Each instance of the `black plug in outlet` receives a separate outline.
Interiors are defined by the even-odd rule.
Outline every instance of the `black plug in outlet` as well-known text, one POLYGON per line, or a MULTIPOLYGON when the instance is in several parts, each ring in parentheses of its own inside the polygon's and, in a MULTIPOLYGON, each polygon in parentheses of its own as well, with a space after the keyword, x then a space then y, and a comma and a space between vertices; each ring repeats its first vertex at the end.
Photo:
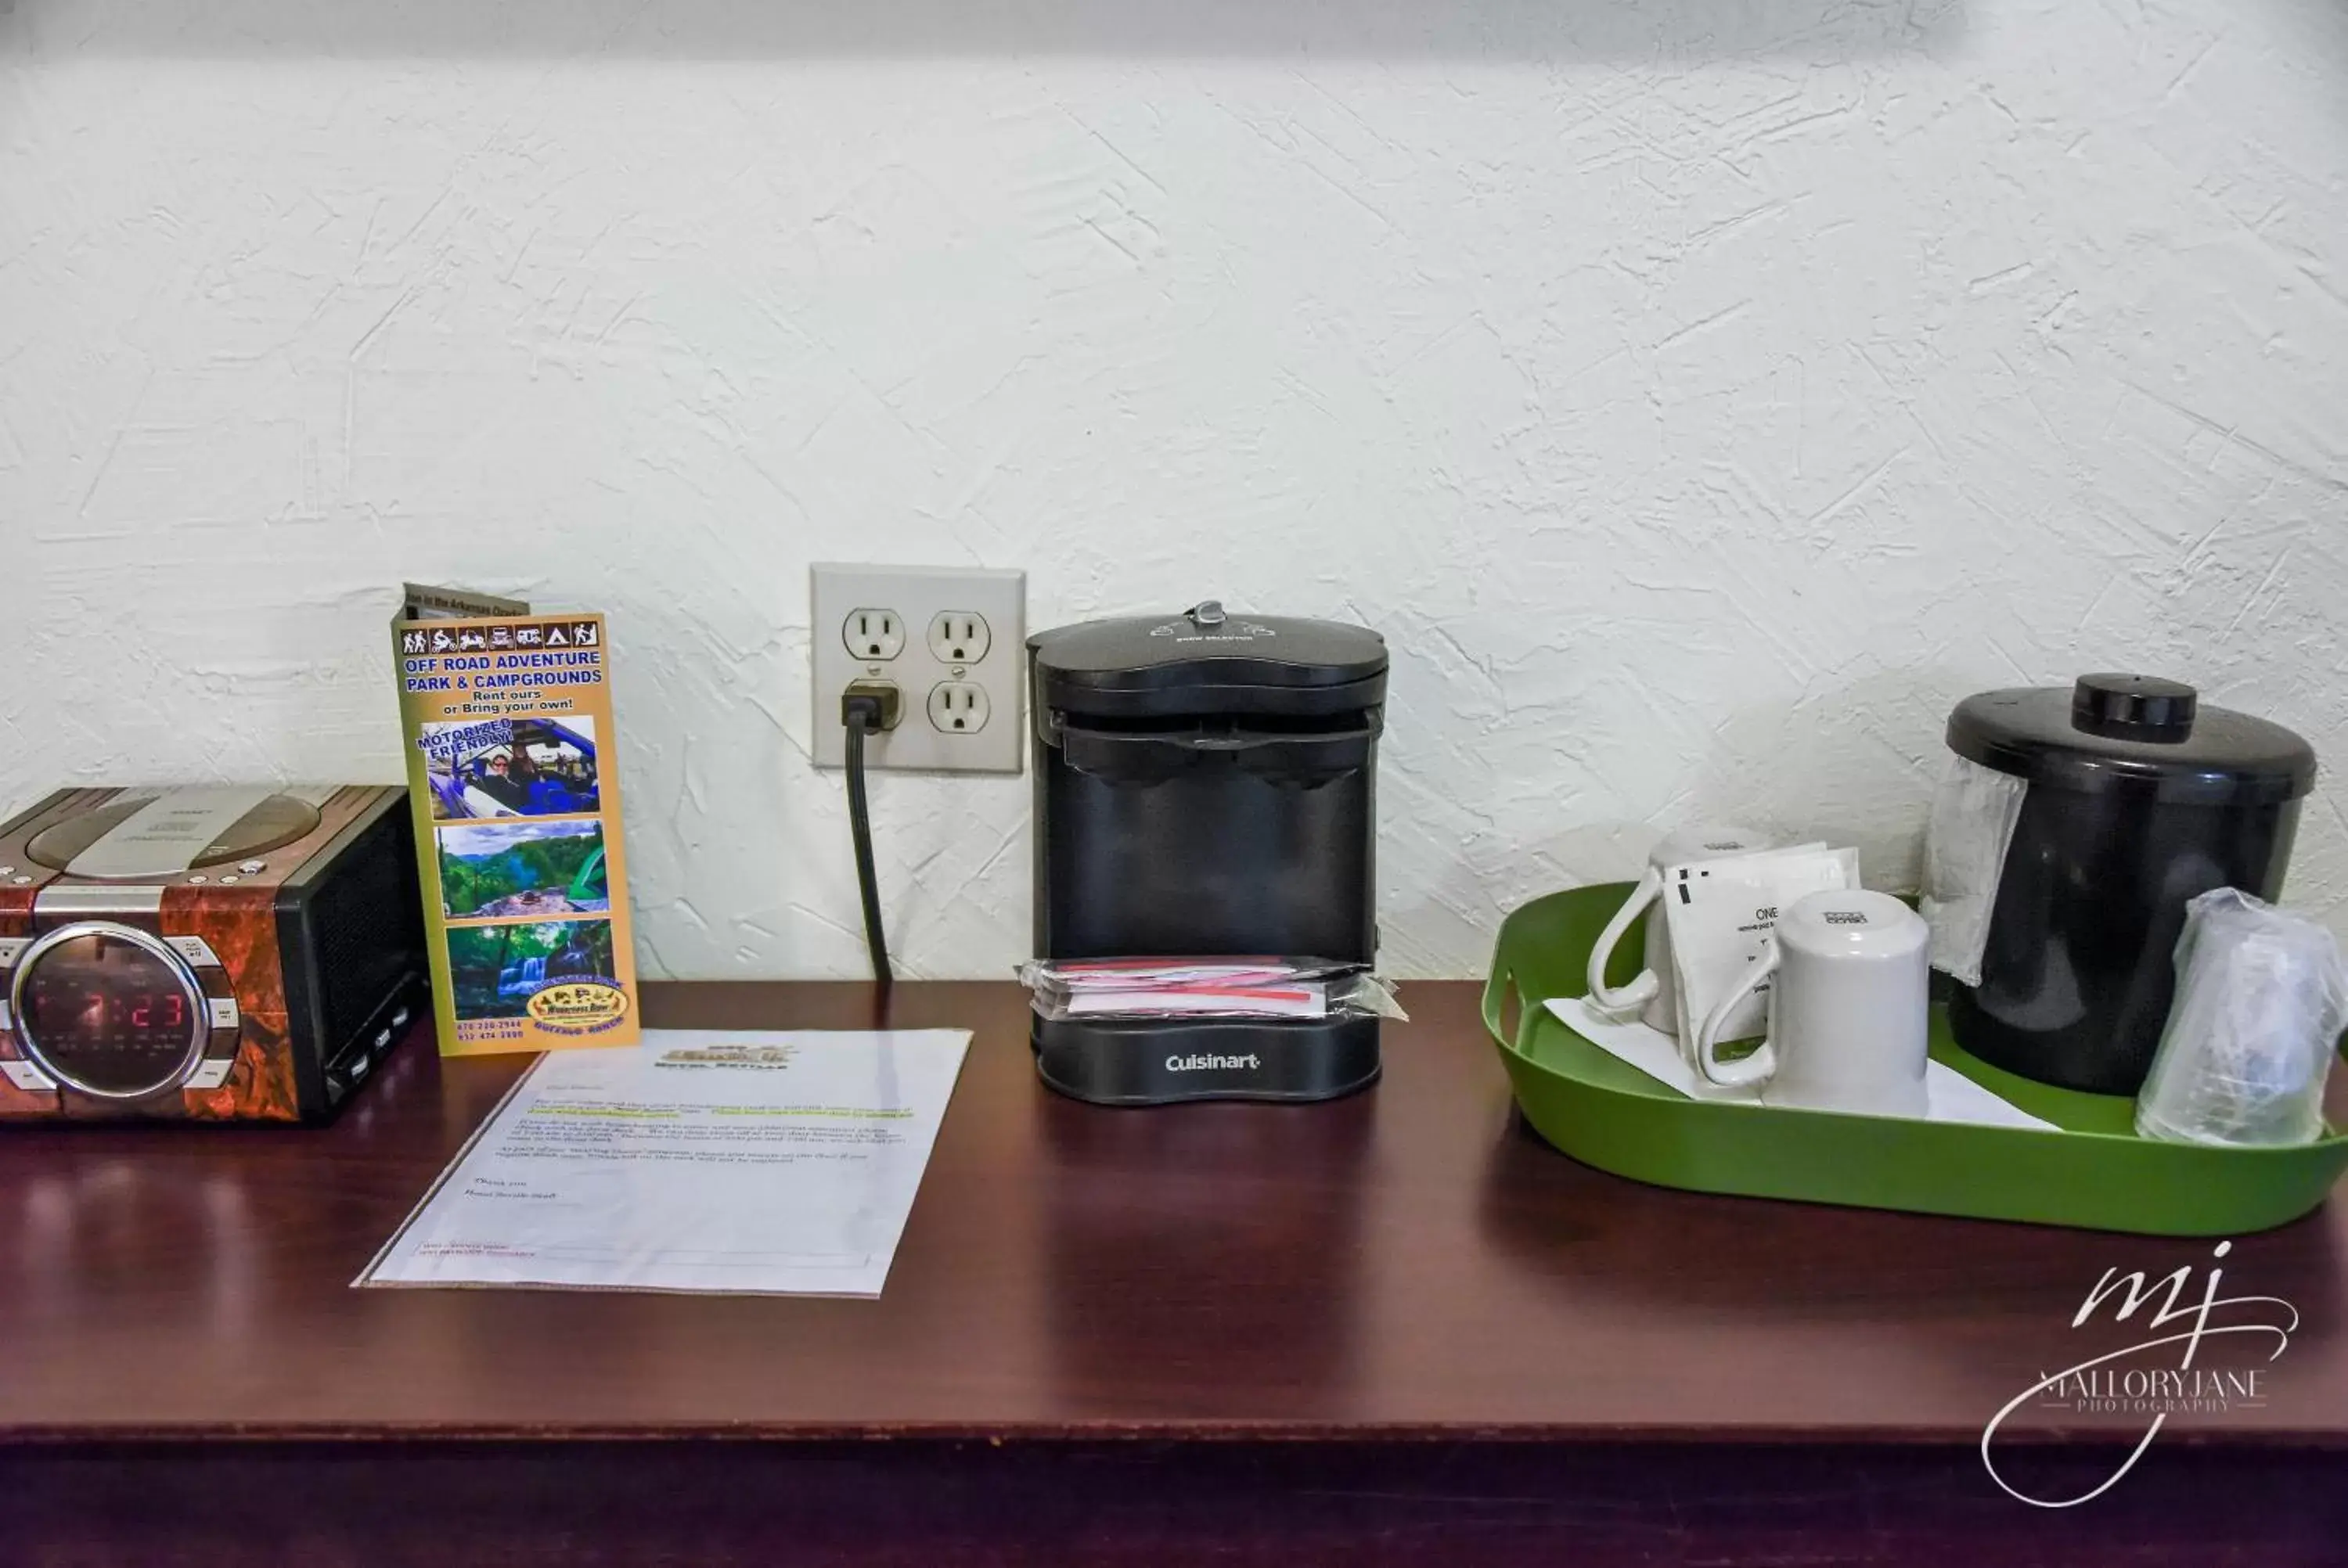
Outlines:
POLYGON ((901 689, 893 682, 871 680, 860 680, 850 682, 842 693, 840 715, 843 725, 850 723, 851 714, 861 712, 866 719, 865 727, 868 732, 876 733, 895 729, 902 717, 902 700, 901 689))

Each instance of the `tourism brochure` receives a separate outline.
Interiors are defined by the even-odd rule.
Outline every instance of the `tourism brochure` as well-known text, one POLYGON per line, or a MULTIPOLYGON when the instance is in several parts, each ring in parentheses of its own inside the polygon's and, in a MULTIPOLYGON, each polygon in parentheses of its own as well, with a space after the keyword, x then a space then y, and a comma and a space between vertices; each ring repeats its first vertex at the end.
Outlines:
POLYGON ((408 584, 393 630, 407 770, 428 934, 439 1048, 444 1056, 636 1044, 639 1031, 604 618, 595 614, 534 614, 524 601, 408 584))

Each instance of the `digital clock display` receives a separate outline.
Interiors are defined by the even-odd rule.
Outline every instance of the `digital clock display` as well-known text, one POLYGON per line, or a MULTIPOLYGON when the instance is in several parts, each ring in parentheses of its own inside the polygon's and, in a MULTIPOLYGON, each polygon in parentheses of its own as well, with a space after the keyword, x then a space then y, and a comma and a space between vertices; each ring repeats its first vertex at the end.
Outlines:
POLYGON ((56 1074, 78 1086, 102 1094, 132 1095, 167 1087, 179 1081, 199 1038, 201 998, 191 995, 184 977, 170 961, 142 943, 106 932, 84 932, 44 949, 23 976, 18 1022, 28 1046, 56 1074))

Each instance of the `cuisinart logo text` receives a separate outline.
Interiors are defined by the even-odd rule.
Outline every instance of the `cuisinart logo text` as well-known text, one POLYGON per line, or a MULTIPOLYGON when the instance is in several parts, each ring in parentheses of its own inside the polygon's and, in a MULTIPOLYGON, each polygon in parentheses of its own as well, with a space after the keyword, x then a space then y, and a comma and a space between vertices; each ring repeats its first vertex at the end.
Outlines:
POLYGON ((1225 1055, 1210 1053, 1168 1057, 1164 1065, 1169 1071, 1189 1071, 1211 1070, 1257 1069, 1260 1065, 1260 1057, 1254 1054, 1241 1055, 1225 1055))

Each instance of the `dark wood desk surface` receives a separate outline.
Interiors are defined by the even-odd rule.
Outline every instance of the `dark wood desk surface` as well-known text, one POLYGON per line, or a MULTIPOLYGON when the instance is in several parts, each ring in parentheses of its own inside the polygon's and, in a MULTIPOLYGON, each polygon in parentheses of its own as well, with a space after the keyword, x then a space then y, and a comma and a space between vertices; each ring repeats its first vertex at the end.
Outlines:
MULTIPOLYGON (((0 1146, 0 1561, 247 1568, 291 1562, 552 1568, 679 1563, 1236 1564, 1800 1563, 1811 1566, 2333 1565, 2348 1554, 2343 1209, 2237 1245, 2227 1291, 2287 1297, 2304 1320, 2258 1408, 2177 1420, 2135 1471, 2093 1506, 2047 1512, 1999 1493, 1973 1451, 1984 1419, 2033 1379, 2099 1348, 2069 1321, 2103 1268, 2200 1266, 2209 1246, 1721 1199, 1646 1189, 1576 1165, 1520 1129, 1467 985, 1412 985, 1380 1087, 1334 1105, 1109 1112, 1056 1099, 1032 1078, 1022 994, 1005 984, 901 986, 885 1011, 858 985, 653 987, 647 1017, 667 1025, 970 1026, 977 1037, 883 1297, 877 1302, 348 1288, 349 1281, 527 1062, 514 1058, 442 1064, 418 1038, 337 1125, 322 1132, 8 1130, 0 1146)), ((2014 1473, 2046 1497, 2075 1495, 2112 1474, 2139 1431, 2054 1413, 2037 1418, 2014 1473)))
MULTIPOLYGON (((2070 1322, 2106 1266, 2159 1271, 2209 1263, 2211 1245, 1682 1194, 1612 1179, 1553 1153, 1520 1126, 1465 983, 1406 987, 1415 1021, 1390 1030, 1385 1080, 1370 1092, 1323 1106, 1106 1111, 1057 1099, 1034 1080, 1022 992, 1006 983, 902 985, 882 1012, 858 984, 651 987, 646 1016, 668 1026, 970 1026, 976 1038, 883 1296, 876 1302, 535 1292, 351 1290, 349 1282, 521 1069, 523 1057, 440 1062, 419 1035, 335 1126, 321 1131, 8 1131, 0 1136, 0 1308, 6 1321, 0 1439, 648 1436, 1083 1438, 1218 1436, 1975 1441, 1990 1415, 2039 1376, 2122 1342, 2070 1322)), ((2173 1440, 2348 1446, 2348 1206, 2335 1203, 2302 1224, 2239 1241, 2224 1263, 2229 1293, 2283 1296, 2303 1319, 2256 1408, 2172 1421, 2173 1440)), ((2034 1410, 2016 1430, 2114 1435, 2141 1427, 2034 1410)))

